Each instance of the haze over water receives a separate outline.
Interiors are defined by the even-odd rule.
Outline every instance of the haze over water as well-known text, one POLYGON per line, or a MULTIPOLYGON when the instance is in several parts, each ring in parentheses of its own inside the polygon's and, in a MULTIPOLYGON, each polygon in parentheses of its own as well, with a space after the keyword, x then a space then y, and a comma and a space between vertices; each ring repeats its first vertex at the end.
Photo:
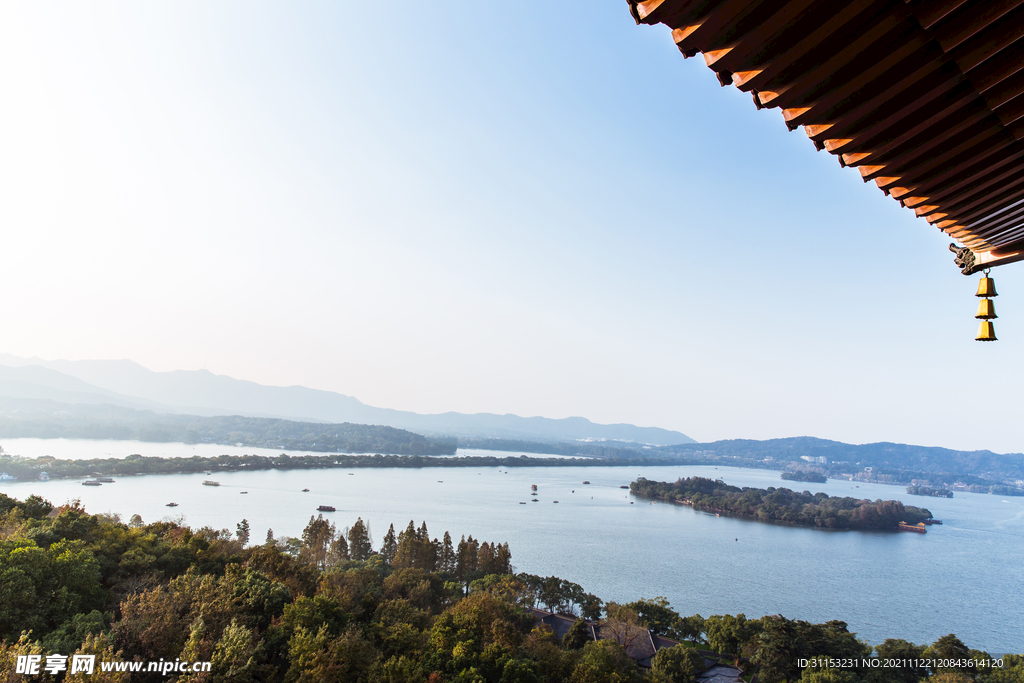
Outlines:
MULTIPOLYGON (((830 480, 826 485, 781 481, 778 472, 720 467, 571 467, 296 470, 126 477, 100 487, 83 487, 78 480, 21 481, 4 485, 1 491, 21 499, 36 492, 57 504, 78 497, 89 512, 117 512, 125 519, 138 512, 146 522, 178 516, 191 526, 233 529, 242 518, 250 520, 253 543, 262 542, 269 527, 279 536, 298 536, 318 505, 334 505, 338 512, 326 514, 342 530, 360 517, 369 522, 376 548, 391 522, 399 531, 412 519, 426 522, 432 536, 470 534, 482 540, 509 542, 517 571, 560 576, 607 600, 623 601, 665 595, 682 615, 744 613, 750 618, 772 613, 817 622, 838 618, 873 645, 891 637, 925 644, 953 631, 969 646, 997 654, 1024 650, 1023 610, 1024 499, 957 492, 953 499, 910 496, 900 487, 830 480), (926 533, 834 532, 774 525, 710 515, 681 506, 639 500, 620 488, 639 476, 670 481, 682 476, 706 476, 742 486, 779 486, 874 499, 896 499, 929 509, 945 523, 926 533), (538 484, 538 503, 531 502, 530 484, 538 484), (204 479, 220 480, 221 487, 201 486, 204 479)), ((166 453, 192 447, 181 444, 147 444, 166 453)))

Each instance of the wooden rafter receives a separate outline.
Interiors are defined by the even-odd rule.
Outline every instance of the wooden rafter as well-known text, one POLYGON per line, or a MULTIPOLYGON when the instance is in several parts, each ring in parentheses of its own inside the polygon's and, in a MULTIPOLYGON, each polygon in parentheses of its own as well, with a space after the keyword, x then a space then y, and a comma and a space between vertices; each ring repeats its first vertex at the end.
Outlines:
POLYGON ((685 58, 701 54, 720 82, 752 93, 757 107, 780 108, 790 130, 802 126, 817 148, 836 155, 842 165, 856 168, 868 180, 974 252, 974 269, 1024 259, 1024 0, 857 0, 839 5, 827 0, 627 0, 637 23, 667 25, 685 58))

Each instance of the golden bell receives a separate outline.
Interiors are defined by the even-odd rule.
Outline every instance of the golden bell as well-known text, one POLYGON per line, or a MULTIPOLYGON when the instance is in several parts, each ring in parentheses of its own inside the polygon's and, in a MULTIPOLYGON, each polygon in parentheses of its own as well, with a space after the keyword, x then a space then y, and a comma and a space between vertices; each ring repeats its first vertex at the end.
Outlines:
POLYGON ((993 323, 988 320, 983 320, 980 324, 978 334, 975 339, 978 341, 996 341, 997 339, 995 335, 993 323))
POLYGON ((995 311, 994 302, 990 299, 985 298, 980 301, 975 318, 984 320, 993 319, 998 317, 995 311))
POLYGON ((976 295, 978 297, 993 297, 998 296, 995 287, 993 278, 985 277, 979 281, 978 289, 976 295))

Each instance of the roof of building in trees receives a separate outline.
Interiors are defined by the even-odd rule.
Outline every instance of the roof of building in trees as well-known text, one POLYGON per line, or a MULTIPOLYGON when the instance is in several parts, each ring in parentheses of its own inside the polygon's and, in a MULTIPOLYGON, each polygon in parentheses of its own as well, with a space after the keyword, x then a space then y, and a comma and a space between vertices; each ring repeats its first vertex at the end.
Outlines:
POLYGON ((721 82, 752 93, 757 108, 779 108, 790 130, 802 126, 817 148, 835 154, 842 165, 856 168, 863 177, 971 250, 958 253, 957 263, 966 274, 1024 258, 1024 0, 858 0, 840 5, 826 0, 627 0, 637 23, 668 25, 679 50, 688 58, 700 53, 721 82))

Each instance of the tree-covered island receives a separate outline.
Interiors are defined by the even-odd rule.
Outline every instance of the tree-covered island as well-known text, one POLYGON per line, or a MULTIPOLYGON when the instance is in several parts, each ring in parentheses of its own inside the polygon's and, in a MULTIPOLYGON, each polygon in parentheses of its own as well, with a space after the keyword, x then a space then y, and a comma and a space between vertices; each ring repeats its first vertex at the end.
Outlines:
POLYGON ((939 488, 934 488, 923 486, 911 485, 906 488, 906 493, 914 495, 949 498, 953 498, 953 492, 947 489, 939 488))
POLYGON ((816 483, 823 483, 827 482, 827 477, 823 474, 811 471, 786 471, 781 474, 781 479, 785 480, 816 483))
POLYGON ((752 520, 831 529, 884 530, 896 529, 901 522, 916 524, 932 518, 931 512, 927 509, 904 505, 896 500, 870 500, 845 497, 831 497, 824 493, 797 492, 786 488, 772 488, 762 489, 732 486, 721 481, 698 477, 680 479, 673 483, 651 481, 641 477, 630 485, 630 491, 641 498, 658 499, 691 506, 696 510, 736 516, 752 520))

